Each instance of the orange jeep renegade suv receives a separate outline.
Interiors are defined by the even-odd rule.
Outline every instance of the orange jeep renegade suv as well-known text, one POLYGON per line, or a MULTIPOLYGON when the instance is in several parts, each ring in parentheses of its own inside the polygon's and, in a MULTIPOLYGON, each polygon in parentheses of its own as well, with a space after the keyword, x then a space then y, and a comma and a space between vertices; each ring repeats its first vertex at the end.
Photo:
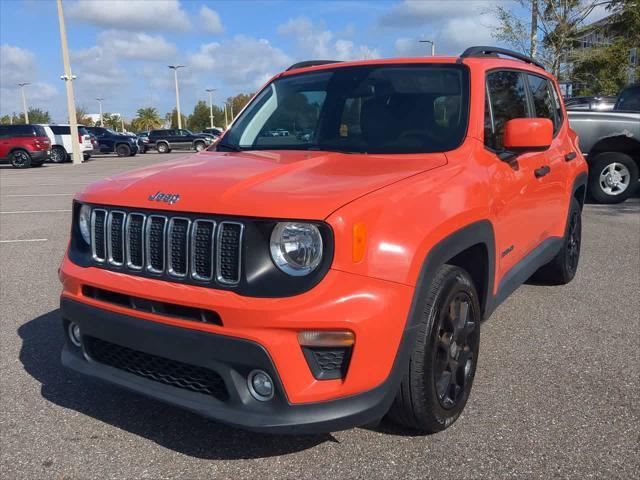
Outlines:
POLYGON ((406 427, 425 432, 440 431, 456 421, 469 397, 478 359, 480 325, 516 288, 532 276, 552 284, 568 283, 578 267, 587 167, 568 122, 555 79, 531 58, 496 47, 471 47, 458 58, 416 58, 347 62, 313 61, 294 65, 264 86, 215 146, 186 158, 117 175, 86 187, 74 200, 71 240, 59 274, 63 285, 61 307, 66 339, 61 361, 71 369, 239 427, 260 431, 305 433, 336 430, 374 422, 387 414, 406 427))

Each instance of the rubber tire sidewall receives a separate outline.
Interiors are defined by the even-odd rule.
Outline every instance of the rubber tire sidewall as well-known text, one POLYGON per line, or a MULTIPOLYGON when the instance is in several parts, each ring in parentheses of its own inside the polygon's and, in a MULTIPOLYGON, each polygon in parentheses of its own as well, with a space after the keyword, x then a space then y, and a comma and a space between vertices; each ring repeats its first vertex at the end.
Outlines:
POLYGON ((115 150, 118 157, 126 157, 131 155, 131 149, 128 145, 124 144, 118 144, 120 145, 116 145, 115 150), (121 153, 121 151, 124 152, 125 147, 126 149, 126 153, 121 153))
POLYGON ((470 276, 464 269, 444 264, 435 275, 424 303, 420 308, 423 313, 418 329, 416 343, 397 395, 390 412, 390 417, 406 427, 426 433, 434 433, 446 429, 456 421, 466 406, 472 387, 478 361, 480 332, 481 312, 478 296, 470 276), (438 399, 433 371, 435 356, 434 348, 435 338, 439 333, 435 327, 441 310, 447 303, 449 299, 460 291, 467 293, 472 303, 471 308, 475 316, 477 332, 477 342, 473 366, 464 395, 452 409, 444 409, 438 399))
POLYGON ((639 171, 638 166, 632 157, 626 154, 619 152, 604 152, 596 155, 590 163, 589 188, 589 195, 597 202, 603 204, 611 204, 622 203, 632 195, 636 190, 638 186, 639 171), (611 163, 621 163, 629 170, 631 178, 628 188, 623 192, 617 195, 610 195, 601 190, 599 179, 600 175, 604 168, 611 163))
POLYGON ((195 142, 194 143, 194 150, 199 153, 200 152, 205 150, 206 148, 206 143, 202 141, 197 141, 195 142), (197 149, 198 145, 202 145, 202 149, 200 150, 197 149))
POLYGON ((32 161, 31 156, 28 151, 20 149, 10 153, 10 162, 13 168, 19 169, 23 169, 30 168, 32 164, 32 161), (26 153, 26 154, 29 158, 27 162, 23 165, 15 165, 13 159, 15 153, 18 153, 16 152, 26 153))
POLYGON ((64 148, 59 146, 54 146, 52 149, 52 154, 50 158, 53 163, 63 163, 67 161, 68 155, 68 154, 64 148), (60 151, 62 152, 61 157, 62 155, 62 159, 58 161, 54 160, 53 152, 55 151, 60 151))
POLYGON ((163 154, 168 153, 172 150, 169 147, 168 143, 164 142, 158 142, 156 145, 156 149, 158 153, 163 154), (161 146, 165 146, 165 150, 163 151, 161 150, 161 146))

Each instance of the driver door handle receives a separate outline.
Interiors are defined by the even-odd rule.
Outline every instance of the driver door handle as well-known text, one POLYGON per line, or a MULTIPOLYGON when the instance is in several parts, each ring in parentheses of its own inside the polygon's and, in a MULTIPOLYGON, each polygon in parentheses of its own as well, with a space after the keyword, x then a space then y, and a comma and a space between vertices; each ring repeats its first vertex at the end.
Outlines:
POLYGON ((551 169, 549 166, 544 166, 534 170, 534 173, 536 178, 540 178, 550 173, 551 169))

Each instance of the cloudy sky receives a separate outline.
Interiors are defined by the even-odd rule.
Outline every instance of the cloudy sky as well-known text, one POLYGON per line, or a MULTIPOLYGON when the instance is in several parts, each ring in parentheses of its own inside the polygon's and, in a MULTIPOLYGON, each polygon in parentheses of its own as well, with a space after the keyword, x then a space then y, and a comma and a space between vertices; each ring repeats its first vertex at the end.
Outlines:
MULTIPOLYGON (((417 43, 419 38, 435 39, 438 54, 458 54, 469 45, 496 44, 491 35, 493 20, 487 11, 495 1, 488 0, 352 1, 295 1, 113 0, 63 0, 73 72, 78 77, 74 84, 77 104, 85 106, 90 113, 97 111, 96 97, 103 96, 105 112, 120 112, 130 119, 139 107, 154 106, 163 114, 174 107, 173 76, 167 65, 177 63, 188 66, 180 70, 181 104, 183 112, 189 113, 198 99, 207 99, 206 88, 217 88, 217 100, 242 92, 253 92, 274 74, 296 61, 308 59, 354 59, 424 55, 429 46, 417 43)), ((22 110, 16 83, 32 82, 27 91, 29 105, 51 111, 55 121, 66 121, 64 87, 59 77, 63 72, 56 6, 54 0, 0 0, 0 115, 22 110)))

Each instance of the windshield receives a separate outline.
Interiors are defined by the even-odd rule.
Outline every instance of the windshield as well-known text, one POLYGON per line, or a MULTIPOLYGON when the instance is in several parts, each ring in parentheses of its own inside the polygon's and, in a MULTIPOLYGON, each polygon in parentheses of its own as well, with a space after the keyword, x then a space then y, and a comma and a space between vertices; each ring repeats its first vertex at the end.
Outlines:
POLYGON ((411 153, 448 151, 460 145, 466 132, 468 112, 468 74, 465 66, 451 64, 430 64, 426 65, 374 65, 339 68, 283 77, 272 82, 257 96, 234 123, 218 147, 247 150, 264 149, 293 149, 377 153, 411 153))

